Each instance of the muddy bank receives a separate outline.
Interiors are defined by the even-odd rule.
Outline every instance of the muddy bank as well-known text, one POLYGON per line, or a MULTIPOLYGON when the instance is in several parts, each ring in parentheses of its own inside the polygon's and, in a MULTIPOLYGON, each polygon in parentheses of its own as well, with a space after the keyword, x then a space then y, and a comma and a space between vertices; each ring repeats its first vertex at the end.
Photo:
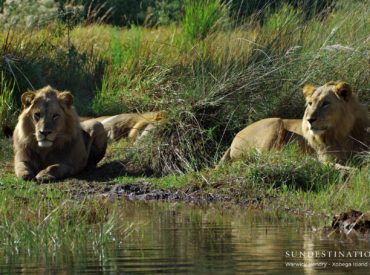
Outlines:
POLYGON ((130 184, 119 184, 108 182, 103 183, 101 182, 97 183, 93 182, 86 183, 76 182, 73 183, 69 182, 67 187, 64 183, 63 190, 71 194, 74 198, 79 199, 90 197, 94 197, 107 198, 111 200, 123 199, 144 201, 184 202, 198 204, 221 203, 228 203, 242 205, 240 206, 262 207, 262 198, 257 196, 247 197, 245 195, 241 196, 240 191, 229 189, 231 190, 207 189, 200 189, 196 187, 176 188, 162 189, 153 187, 151 183, 143 181, 130 184))

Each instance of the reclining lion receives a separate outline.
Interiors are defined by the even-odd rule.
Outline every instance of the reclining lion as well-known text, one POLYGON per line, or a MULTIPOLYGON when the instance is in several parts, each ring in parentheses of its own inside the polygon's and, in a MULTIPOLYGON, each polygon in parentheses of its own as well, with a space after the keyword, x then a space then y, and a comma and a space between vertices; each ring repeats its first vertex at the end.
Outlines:
POLYGON ((47 182, 57 180, 74 175, 80 172, 88 166, 95 166, 104 156, 107 144, 107 136, 102 124, 96 121, 87 121, 80 124, 78 116, 73 106, 73 95, 69 92, 60 92, 48 86, 37 91, 24 93, 21 98, 23 110, 18 119, 13 138, 13 143, 15 155, 14 160, 14 166, 17 177, 27 180, 35 179, 39 182, 47 182))
POLYGON ((151 130, 155 128, 157 124, 163 121, 165 117, 165 113, 162 111, 157 112, 137 113, 123 113, 118 115, 112 116, 103 116, 95 118, 79 118, 83 121, 88 121, 93 120, 98 121, 102 123, 107 133, 109 141, 116 141, 122 138, 128 138, 134 141, 148 134, 151 130))
POLYGON ((370 141, 370 134, 369 130, 370 124, 370 119, 367 107, 359 102, 357 97, 352 91, 350 85, 342 81, 331 81, 320 87, 315 87, 311 85, 306 85, 303 90, 306 102, 306 108, 303 119, 302 126, 303 135, 310 145, 316 152, 321 160, 325 161, 332 160, 342 165, 359 153, 369 151, 370 141))
POLYGON ((302 128, 302 119, 297 119, 266 118, 253 123, 245 128, 236 135, 231 144, 231 145, 224 154, 220 162, 228 162, 240 159, 252 149, 263 150, 280 149, 289 142, 297 142, 300 148, 304 151, 310 151, 310 149, 303 137, 302 128))
MULTIPOLYGON (((253 148, 264 150, 270 150, 274 148, 279 148, 291 141, 297 141, 302 151, 310 153, 316 152, 321 160, 333 159, 336 163, 344 164, 357 153, 369 150, 370 142, 369 132, 370 122, 369 115, 366 106, 360 103, 349 85, 342 81, 332 81, 322 86, 317 88, 311 85, 306 85, 303 90, 306 101, 306 109, 303 119, 291 119, 269 118, 258 121, 248 126, 237 134, 231 145, 222 158, 220 162, 237 160, 253 148)), ((338 168, 344 168, 339 165, 338 168)))

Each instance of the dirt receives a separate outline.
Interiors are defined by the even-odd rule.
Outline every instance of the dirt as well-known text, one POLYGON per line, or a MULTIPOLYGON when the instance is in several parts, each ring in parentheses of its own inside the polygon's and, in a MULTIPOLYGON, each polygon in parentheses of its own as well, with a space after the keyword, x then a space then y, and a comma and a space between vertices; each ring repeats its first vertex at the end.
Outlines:
POLYGON ((68 184, 68 188, 61 188, 77 199, 80 199, 88 197, 104 197, 112 200, 123 199, 145 201, 150 201, 183 202, 188 202, 196 204, 206 204, 219 202, 224 203, 234 203, 236 202, 241 205, 253 206, 257 206, 261 200, 260 198, 246 199, 237 199, 237 197, 230 194, 220 193, 213 189, 207 190, 186 187, 186 188, 174 189, 176 188, 162 189, 156 188, 148 182, 142 181, 129 184, 114 184, 110 182, 86 182, 82 183, 78 181, 73 183, 69 182, 68 184))

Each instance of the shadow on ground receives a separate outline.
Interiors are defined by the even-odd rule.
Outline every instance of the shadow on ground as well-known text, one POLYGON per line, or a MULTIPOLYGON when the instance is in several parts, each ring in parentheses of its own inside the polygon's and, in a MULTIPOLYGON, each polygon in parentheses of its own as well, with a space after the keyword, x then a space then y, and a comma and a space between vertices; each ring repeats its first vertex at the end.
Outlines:
POLYGON ((153 172, 148 169, 144 171, 136 168, 124 161, 117 160, 105 163, 95 168, 88 169, 81 174, 75 177, 76 179, 81 180, 99 182, 108 182, 118 177, 126 176, 127 177, 146 177, 153 176, 153 172))

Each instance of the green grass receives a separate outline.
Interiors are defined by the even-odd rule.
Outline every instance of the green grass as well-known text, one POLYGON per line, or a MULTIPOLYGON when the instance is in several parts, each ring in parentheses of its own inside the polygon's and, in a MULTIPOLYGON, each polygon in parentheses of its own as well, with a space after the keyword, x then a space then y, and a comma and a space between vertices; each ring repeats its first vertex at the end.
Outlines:
POLYGON ((88 244, 90 249, 97 252, 103 247, 117 238, 124 239, 130 231, 135 229, 131 224, 127 222, 119 210, 121 206, 119 202, 113 203, 104 198, 85 198, 77 199, 64 189, 51 186, 42 186, 29 182, 22 182, 9 175, 4 175, 0 181, 0 200, 0 216, 2 217, 0 239, 2 240, 1 253, 9 255, 27 253, 27 251, 42 252, 50 255, 59 251, 69 251, 77 255, 88 244))
POLYGON ((184 33, 191 41, 204 39, 208 35, 227 23, 229 9, 228 4, 223 3, 219 0, 208 0, 204 1, 194 0, 187 0, 185 3, 185 14, 182 23, 182 28, 184 33))
POLYGON ((350 209, 366 210, 370 207, 368 151, 364 153, 365 165, 344 176, 331 166, 319 163, 314 157, 303 156, 293 148, 270 154, 251 153, 245 161, 214 168, 235 134, 251 122, 268 117, 301 118, 303 113, 304 102, 301 90, 305 83, 321 85, 327 81, 340 79, 348 81, 365 105, 370 103, 368 68, 369 8, 362 1, 339 1, 334 9, 324 17, 307 16, 307 11, 285 6, 265 12, 261 21, 250 20, 241 25, 234 25, 227 6, 216 0, 204 1, 187 1, 185 16, 180 24, 150 28, 118 28, 106 25, 75 26, 70 33, 70 43, 67 37, 67 26, 57 23, 29 33, 14 30, 10 32, 0 31, 0 107, 1 123, 14 123, 20 110, 20 96, 26 89, 37 89, 48 83, 61 90, 68 89, 74 93, 77 111, 82 115, 106 115, 126 112, 167 110, 167 122, 154 131, 152 137, 134 146, 124 141, 111 145, 102 164, 102 172, 92 173, 84 179, 71 179, 62 183, 42 186, 17 180, 13 172, 11 140, 0 137, 0 237, 7 245, 1 249, 16 249, 19 242, 30 248, 40 244, 51 253, 56 246, 72 244, 75 254, 87 241, 97 247, 118 234, 125 235, 131 227, 119 213, 119 203, 110 203, 98 198, 89 199, 84 195, 77 201, 73 195, 76 190, 88 191, 92 188, 115 184, 148 183, 151 187, 203 194, 217 194, 234 203, 257 205, 266 209, 287 209, 300 212, 333 213, 350 209), (342 45, 353 50, 334 50, 331 45, 342 45))

